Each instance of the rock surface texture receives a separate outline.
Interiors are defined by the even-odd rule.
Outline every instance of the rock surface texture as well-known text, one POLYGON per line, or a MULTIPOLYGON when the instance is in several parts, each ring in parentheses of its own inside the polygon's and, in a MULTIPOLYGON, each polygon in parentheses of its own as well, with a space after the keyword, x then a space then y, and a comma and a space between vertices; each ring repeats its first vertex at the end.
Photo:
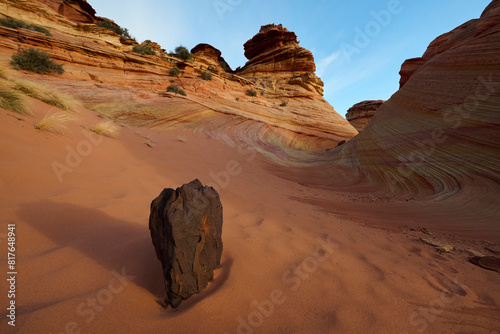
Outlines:
POLYGON ((222 206, 218 193, 211 187, 203 186, 199 180, 195 180, 176 189, 164 189, 160 195, 152 202, 149 224, 151 235, 157 256, 162 265, 167 295, 165 302, 175 308, 184 300, 197 293, 201 292, 213 278, 213 270, 219 266, 223 248, 222 236, 222 206))
POLYGON ((372 119, 376 112, 385 101, 381 100, 368 100, 356 104, 348 110, 346 115, 346 119, 353 125, 358 132, 361 132, 368 124, 371 119, 372 119))
MULTIPOLYGON (((493 217, 500 204, 496 195, 500 182, 500 1, 495 0, 488 6, 479 19, 471 20, 432 42, 420 62, 421 66, 408 70, 402 88, 382 105, 363 132, 340 147, 334 160, 337 164, 360 169, 360 175, 367 175, 372 180, 396 193, 422 197, 429 196, 440 199, 454 197, 456 211, 468 208, 474 213, 482 207, 485 221, 492 218, 486 218, 490 213, 493 217)), ((405 62, 403 69, 409 65, 405 62)))

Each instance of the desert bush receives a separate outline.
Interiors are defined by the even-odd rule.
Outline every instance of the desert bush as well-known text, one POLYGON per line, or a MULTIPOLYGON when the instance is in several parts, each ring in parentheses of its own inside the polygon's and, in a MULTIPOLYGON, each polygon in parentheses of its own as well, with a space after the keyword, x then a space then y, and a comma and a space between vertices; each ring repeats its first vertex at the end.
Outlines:
POLYGON ((149 46, 138 45, 134 46, 132 51, 140 54, 155 55, 156 55, 156 52, 149 46))
POLYGON ((33 115, 32 111, 28 108, 27 101, 24 95, 17 91, 12 89, 8 86, 6 81, 2 80, 0 83, 0 107, 22 115, 33 115))
POLYGON ((116 24, 108 20, 104 20, 97 25, 99 26, 113 31, 117 34, 125 38, 132 39, 132 37, 129 32, 127 28, 123 28, 116 24))
POLYGON ((247 89, 246 93, 248 96, 252 96, 253 97, 257 96, 257 91, 256 91, 253 89, 247 89))
POLYGON ((180 74, 181 74, 181 70, 177 67, 173 67, 170 71, 169 73, 172 75, 177 76, 180 74))
POLYGON ((170 79, 170 81, 169 79, 170 83, 174 83, 175 81, 175 79, 170 79))
POLYGON ((205 71, 203 71, 201 75, 202 79, 204 80, 211 81, 213 76, 212 73, 205 71))
POLYGON ((223 70, 226 71, 229 69, 227 63, 221 60, 220 62, 219 60, 219 63, 223 70))
POLYGON ((75 111, 75 108, 77 105, 81 105, 80 101, 71 96, 54 90, 48 87, 32 82, 24 80, 19 79, 15 79, 13 82, 13 89, 14 89, 27 95, 43 102, 50 105, 57 107, 61 109, 71 111, 75 111))
POLYGON ((148 39, 146 40, 142 43, 149 44, 147 43, 152 43, 152 41, 148 39))
POLYGON ((283 102, 279 105, 282 107, 286 107, 287 105, 287 103, 285 102, 283 102))
POLYGON ((240 98, 238 97, 237 96, 235 100, 237 101, 240 101, 240 98))
POLYGON ((185 60, 190 60, 193 56, 189 50, 185 47, 181 45, 182 46, 178 46, 175 50, 175 53, 176 57, 182 60, 187 61, 185 60))
POLYGON ((112 121, 105 121, 97 124, 92 127, 91 131, 92 131, 97 134, 103 135, 111 137, 117 137, 117 136, 119 132, 119 127, 112 121))
POLYGON ((32 71, 41 74, 46 74, 50 73, 63 74, 64 72, 63 65, 56 63, 50 59, 50 55, 46 52, 31 48, 27 50, 20 48, 17 54, 12 55, 11 65, 16 69, 32 71))
POLYGON ((0 25, 10 28, 17 29, 21 28, 39 32, 43 33, 48 36, 50 36, 51 35, 49 31, 45 28, 35 25, 31 24, 11 18, 0 18, 0 25))
POLYGON ((176 94, 180 94, 181 95, 186 96, 186 94, 184 90, 178 87, 180 86, 177 85, 171 85, 167 87, 167 92, 172 92, 176 94))
POLYGON ((44 118, 35 125, 35 129, 49 132, 59 134, 67 134, 68 130, 65 123, 73 119, 67 114, 62 113, 58 112, 59 113, 48 114, 44 116, 44 118))

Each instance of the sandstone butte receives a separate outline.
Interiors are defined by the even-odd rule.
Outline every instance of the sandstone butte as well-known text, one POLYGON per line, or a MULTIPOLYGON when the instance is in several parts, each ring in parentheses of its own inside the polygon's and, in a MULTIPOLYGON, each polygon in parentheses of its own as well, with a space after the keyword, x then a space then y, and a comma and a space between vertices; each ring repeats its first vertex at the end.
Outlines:
POLYGON ((268 156, 284 163, 304 159, 299 155, 292 157, 286 153, 288 149, 299 149, 303 152, 321 152, 336 147, 338 142, 352 138, 357 132, 323 97, 323 83, 315 74, 315 65, 312 53, 299 45, 296 35, 279 25, 267 25, 255 36, 245 44, 245 55, 250 59, 243 68, 232 71, 222 57, 220 51, 206 43, 193 47, 194 61, 182 61, 165 53, 155 42, 150 46, 158 52, 156 56, 141 55, 131 51, 136 41, 124 38, 95 24, 102 21, 86 1, 14 1, 0 0, 0 11, 13 18, 40 25, 50 30, 52 36, 22 29, 18 30, 0 27, 0 60, 6 63, 19 47, 34 47, 48 52, 54 60, 64 64, 66 72, 62 78, 44 77, 38 81, 59 87, 80 99, 88 107, 97 111, 104 108, 110 117, 132 125, 162 129, 177 126, 190 127, 229 142, 244 142, 262 149, 268 156), (187 93, 186 97, 165 93, 166 87, 175 83, 187 93), (213 74, 212 81, 202 80, 201 75, 205 70, 213 74), (178 76, 170 75, 170 69, 177 67, 183 72, 178 76), (246 92, 252 89, 257 92, 257 97, 248 96, 246 92), (148 109, 142 113, 131 112, 148 109))
POLYGON ((376 112, 385 101, 381 100, 367 100, 356 104, 347 111, 346 118, 357 131, 361 132, 368 124, 371 119, 372 119, 376 112))

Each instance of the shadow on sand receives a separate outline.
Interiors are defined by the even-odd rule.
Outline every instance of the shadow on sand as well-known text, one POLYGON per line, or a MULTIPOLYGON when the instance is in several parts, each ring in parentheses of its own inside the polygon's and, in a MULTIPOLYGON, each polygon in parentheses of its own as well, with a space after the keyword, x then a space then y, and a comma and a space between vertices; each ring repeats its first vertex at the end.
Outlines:
MULTIPOLYGON (((86 208, 71 204, 63 204, 45 200, 38 202, 23 204, 18 213, 20 218, 52 240, 60 247, 70 247, 77 250, 109 270, 114 270, 121 273, 123 267, 128 275, 135 276, 133 283, 144 288, 160 299, 166 296, 161 265, 156 256, 147 224, 147 216, 143 225, 136 224, 114 218, 96 209, 86 208)), ((210 284, 200 295, 193 296, 190 300, 184 302, 173 315, 186 311, 198 302, 216 291, 229 277, 232 260, 228 255, 223 256, 223 262, 219 270, 223 271, 216 274, 216 280, 210 284)))

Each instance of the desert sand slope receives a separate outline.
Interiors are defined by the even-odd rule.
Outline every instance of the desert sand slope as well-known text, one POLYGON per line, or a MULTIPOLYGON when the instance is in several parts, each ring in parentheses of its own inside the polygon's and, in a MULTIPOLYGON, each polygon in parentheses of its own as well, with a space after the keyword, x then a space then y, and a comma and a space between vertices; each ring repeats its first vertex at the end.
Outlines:
MULTIPOLYGON (((0 126, 2 247, 6 247, 5 234, 7 223, 15 223, 17 235, 17 316, 15 328, 8 326, 5 318, 0 324, 3 333, 216 333, 297 333, 419 333, 492 333, 500 324, 498 284, 499 274, 472 266, 459 249, 471 248, 484 252, 485 244, 461 241, 440 235, 435 236, 458 247, 454 254, 440 254, 418 240, 419 231, 392 232, 372 229, 358 223, 356 219, 344 219, 292 198, 327 196, 335 207, 367 199, 368 194, 325 191, 300 185, 269 173, 269 162, 244 146, 232 148, 224 143, 185 130, 159 131, 123 127, 117 139, 99 136, 87 130, 101 120, 92 112, 81 108, 68 125, 69 134, 63 136, 35 130, 33 126, 46 112, 57 110, 31 99, 34 117, 22 116, 0 109, 0 126), (195 178, 213 185, 219 190, 224 207, 224 250, 221 268, 216 271, 216 278, 206 291, 182 304, 176 311, 162 309, 155 301, 163 295, 161 267, 155 256, 148 229, 149 203, 165 187, 176 187, 195 178), (54 163, 65 165, 72 171, 57 175, 54 171, 54 163)), ((1 256, 0 267, 6 268, 6 258, 1 256)), ((8 288, 4 281, 0 286, 3 292, 8 288)), ((379 207, 384 205, 383 199, 377 199, 379 207)), ((6 308, 4 297, 1 307, 6 308)))

